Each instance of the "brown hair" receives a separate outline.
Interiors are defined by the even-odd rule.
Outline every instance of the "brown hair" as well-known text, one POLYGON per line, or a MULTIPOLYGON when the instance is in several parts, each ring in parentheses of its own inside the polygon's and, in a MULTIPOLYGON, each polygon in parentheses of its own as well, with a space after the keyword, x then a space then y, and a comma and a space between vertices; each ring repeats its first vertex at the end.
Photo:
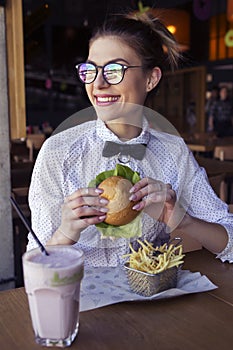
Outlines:
POLYGON ((178 44, 173 36, 162 22, 157 18, 153 18, 149 13, 137 14, 138 13, 133 14, 121 15, 116 15, 104 23, 102 27, 98 28, 94 33, 90 41, 90 44, 99 37, 108 36, 115 36, 119 37, 137 53, 141 59, 145 69, 151 69, 157 66, 162 70, 167 66, 174 70, 178 65, 178 61, 180 56, 178 44))

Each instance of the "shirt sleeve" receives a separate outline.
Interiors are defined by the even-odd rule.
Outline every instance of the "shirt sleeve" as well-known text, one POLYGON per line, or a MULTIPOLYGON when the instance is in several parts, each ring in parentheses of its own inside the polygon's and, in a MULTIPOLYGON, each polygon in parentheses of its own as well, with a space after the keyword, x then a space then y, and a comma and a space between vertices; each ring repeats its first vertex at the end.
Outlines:
MULTIPOLYGON (((211 186, 208 179, 205 169, 199 166, 191 152, 190 151, 188 156, 187 151, 183 153, 184 160, 186 158, 185 162, 187 171, 181 171, 186 174, 184 178, 182 174, 182 180, 185 185, 182 188, 180 195, 186 206, 187 212, 192 216, 208 222, 220 224, 226 229, 228 236, 228 243, 224 250, 216 256, 224 262, 225 261, 233 262, 233 214, 229 213, 228 205, 219 198, 211 186)), ((210 236, 211 232, 209 232, 210 236)))
MULTIPOLYGON (((29 204, 31 212, 31 216, 32 228, 38 236, 42 243, 45 244, 51 237, 59 225, 61 220, 61 208, 64 198, 62 190, 63 178, 62 168, 61 156, 61 146, 56 137, 54 140, 51 136, 43 145, 37 158, 33 171, 29 192, 29 204)), ((28 239, 28 244, 27 249, 29 250, 38 246, 29 232, 28 239)))

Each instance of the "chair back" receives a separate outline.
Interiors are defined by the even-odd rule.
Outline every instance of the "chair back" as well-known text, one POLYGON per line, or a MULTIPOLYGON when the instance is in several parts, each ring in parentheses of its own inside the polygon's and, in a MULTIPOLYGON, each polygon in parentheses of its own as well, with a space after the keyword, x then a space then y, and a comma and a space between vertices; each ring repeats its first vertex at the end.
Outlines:
POLYGON ((233 160, 233 144, 229 145, 223 145, 215 146, 214 151, 214 158, 220 159, 221 161, 228 160, 233 160))
POLYGON ((45 134, 29 134, 28 136, 27 134, 26 144, 29 149, 29 160, 32 161, 34 160, 34 150, 38 150, 37 151, 40 149, 46 138, 45 134))
POLYGON ((209 179, 210 184, 215 192, 219 198, 225 202, 227 201, 227 185, 225 181, 225 173, 214 176, 210 176, 209 179))

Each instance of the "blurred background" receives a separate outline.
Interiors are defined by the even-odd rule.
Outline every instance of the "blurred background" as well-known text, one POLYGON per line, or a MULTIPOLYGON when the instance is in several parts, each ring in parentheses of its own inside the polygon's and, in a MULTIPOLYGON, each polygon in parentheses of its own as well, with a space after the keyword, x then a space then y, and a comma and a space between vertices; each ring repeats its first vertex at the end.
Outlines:
POLYGON ((205 101, 214 85, 227 84, 232 91, 233 71, 232 59, 233 55, 233 37, 232 32, 226 43, 226 36, 229 31, 233 30, 232 1, 226 0, 199 1, 177 0, 170 1, 166 0, 160 1, 146 0, 140 1, 128 0, 101 0, 97 1, 93 0, 23 0, 23 16, 24 38, 26 106, 26 120, 28 126, 41 125, 46 122, 55 127, 74 112, 89 105, 83 87, 76 78, 74 65, 86 59, 89 36, 95 26, 101 23, 111 14, 125 12, 150 10, 155 15, 159 15, 176 37, 182 48, 185 59, 182 65, 183 72, 179 72, 164 80, 156 100, 150 102, 150 106, 168 118, 181 133, 187 131, 190 127, 186 117, 187 111, 190 104, 194 105, 197 120, 195 126, 197 130, 203 131, 205 127, 205 118, 204 107, 205 101))

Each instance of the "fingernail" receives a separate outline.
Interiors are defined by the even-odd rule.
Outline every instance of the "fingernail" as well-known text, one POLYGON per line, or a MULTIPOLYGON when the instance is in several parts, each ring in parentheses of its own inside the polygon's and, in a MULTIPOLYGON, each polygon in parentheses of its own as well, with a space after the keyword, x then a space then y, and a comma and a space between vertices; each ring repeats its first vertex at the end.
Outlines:
POLYGON ((133 193, 135 189, 134 185, 129 191, 131 193, 133 193))
POLYGON ((95 191, 96 193, 100 194, 104 191, 102 189, 98 188, 96 188, 95 191))
POLYGON ((109 201, 106 199, 105 198, 101 198, 100 201, 101 204, 107 204, 109 201))
POLYGON ((104 216, 100 216, 98 217, 99 221, 101 221, 105 219, 106 217, 106 215, 102 215, 104 216))
POLYGON ((137 210, 140 209, 140 204, 137 204, 132 207, 133 210, 137 210))
POLYGON ((129 199, 131 201, 133 201, 137 199, 137 196, 134 194, 130 196, 129 199))
POLYGON ((104 212, 104 213, 108 212, 108 208, 104 207, 99 208, 99 211, 104 212))

